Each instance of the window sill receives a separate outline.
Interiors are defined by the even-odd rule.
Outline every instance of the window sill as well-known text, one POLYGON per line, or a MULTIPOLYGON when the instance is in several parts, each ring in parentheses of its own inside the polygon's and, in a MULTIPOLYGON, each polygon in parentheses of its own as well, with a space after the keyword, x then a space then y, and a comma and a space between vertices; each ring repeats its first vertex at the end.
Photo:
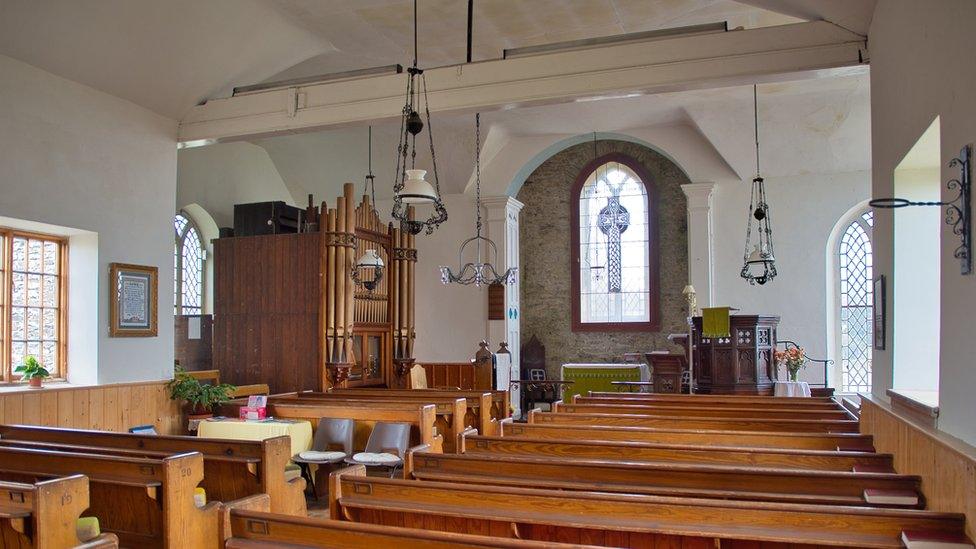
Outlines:
POLYGON ((0 395, 23 393, 35 393, 68 389, 77 389, 85 385, 71 384, 62 380, 52 380, 44 383, 42 387, 38 388, 32 388, 26 383, 22 383, 16 382, 0 385, 0 395))

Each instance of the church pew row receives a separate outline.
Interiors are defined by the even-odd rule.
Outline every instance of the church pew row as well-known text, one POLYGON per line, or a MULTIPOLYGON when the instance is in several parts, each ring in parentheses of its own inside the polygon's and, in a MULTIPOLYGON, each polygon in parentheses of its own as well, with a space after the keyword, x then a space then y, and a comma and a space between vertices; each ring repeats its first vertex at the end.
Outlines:
POLYGON ((960 514, 898 509, 749 502, 526 488, 439 482, 421 482, 365 476, 365 467, 358 466, 336 471, 330 478, 330 518, 371 524, 394 524, 409 527, 545 541, 620 547, 755 547, 758 542, 765 548, 846 546, 850 547, 901 548, 900 534, 904 530, 940 531, 950 535, 963 535, 965 518, 960 514))
POLYGON ((564 457, 615 460, 690 463, 706 465, 731 465, 764 468, 835 471, 852 471, 856 468, 878 472, 894 472, 892 455, 867 452, 840 452, 836 451, 667 444, 663 444, 585 439, 555 439, 483 436, 471 431, 464 432, 459 442, 459 454, 518 455, 564 457))
POLYGON ((580 405, 565 405, 561 412, 544 412, 533 410, 529 412, 528 423, 545 423, 589 425, 627 426, 684 429, 727 430, 758 432, 801 432, 824 433, 842 432, 855 433, 859 431, 858 422, 853 420, 796 420, 761 417, 739 418, 714 418, 687 416, 660 416, 633 414, 613 414, 589 413, 580 405))
POLYGON ((83 516, 97 516, 102 531, 116 534, 123 547, 179 547, 218 548, 218 502, 212 502, 199 509, 194 503, 194 490, 204 477, 203 455, 196 453, 175 455, 162 459, 55 451, 32 448, 0 447, 0 481, 33 482, 37 480, 73 474, 83 474, 89 478, 89 505, 83 516))
POLYGON ((874 452, 872 436, 855 433, 801 433, 668 429, 643 427, 599 425, 593 424, 517 423, 511 420, 505 420, 500 425, 502 437, 524 437, 541 439, 596 440, 652 443, 657 444, 680 444, 760 448, 774 448, 837 451, 874 452))
POLYGON ((647 406, 704 408, 711 409, 722 409, 730 407, 739 408, 755 408, 789 410, 840 411, 844 411, 844 407, 839 403, 833 401, 827 402, 808 402, 809 399, 769 397, 755 397, 764 401, 752 399, 740 401, 701 401, 696 394, 692 398, 678 399, 662 399, 654 398, 656 394, 630 393, 600 393, 604 396, 573 395, 571 402, 577 404, 623 404, 647 406))
POLYGON ((889 473, 761 468, 725 465, 706 465, 689 463, 633 461, 529 455, 475 454, 433 454, 417 451, 408 454, 404 467, 404 477, 419 480, 511 486, 530 486, 579 491, 596 491, 669 496, 833 505, 881 506, 865 501, 865 490, 904 495, 904 508, 924 508, 919 477, 889 473))
POLYGON ((598 399, 576 399, 573 403, 567 404, 557 400, 552 411, 563 411, 563 407, 569 408, 574 407, 585 408, 593 413, 617 413, 665 416, 686 416, 726 418, 769 417, 781 419, 849 420, 856 419, 845 410, 833 410, 781 407, 764 407, 759 405, 743 406, 674 406, 658 404, 646 405, 633 401, 621 403, 617 402, 608 402, 598 399))
POLYGON ((7 549, 33 548, 40 549, 59 549, 71 547, 100 548, 118 547, 118 539, 114 534, 106 533, 86 542, 78 539, 76 523, 82 513, 89 505, 89 480, 81 474, 32 483, 0 482, 0 547, 7 549))
MULTIPOLYGON (((319 419, 323 417, 353 419, 356 423, 356 448, 363 448, 373 425, 378 422, 399 422, 411 424, 411 445, 427 444, 436 452, 443 452, 444 436, 436 430, 436 406, 432 404, 404 402, 340 402, 288 403, 271 401, 268 405, 268 414, 278 418, 307 420, 311 422, 313 429, 317 428, 319 419)), ((225 415, 237 416, 237 410, 224 405, 221 409, 225 415)))
POLYGON ((180 436, 148 435, 23 425, 0 425, 0 445, 23 443, 47 444, 49 449, 62 449, 92 453, 110 453, 114 451, 120 455, 139 456, 160 458, 169 455, 196 452, 203 453, 204 465, 202 486, 206 491, 209 500, 229 501, 260 493, 267 493, 271 499, 271 510, 276 513, 306 515, 305 480, 301 478, 285 479, 285 469, 292 457, 290 437, 281 436, 258 441, 241 441, 180 436))
MULTIPOLYGON (((336 404, 345 403, 367 405, 378 402, 385 402, 415 404, 433 404, 435 408, 435 426, 438 432, 444 436, 444 451, 455 452, 454 445, 458 435, 469 426, 486 427, 465 421, 469 418, 469 410, 473 410, 477 421, 480 415, 481 400, 450 396, 432 396, 428 397, 394 396, 359 397, 326 393, 288 393, 290 394, 274 395, 269 399, 269 404, 309 404, 313 403, 336 404)), ((490 406, 490 398, 483 394, 485 403, 490 406)))
POLYGON ((481 394, 488 393, 491 398, 491 405, 488 416, 496 422, 512 416, 511 395, 508 391, 491 391, 487 390, 481 391, 446 389, 375 389, 368 387, 354 387, 350 388, 337 388, 329 389, 330 394, 357 396, 371 396, 388 394, 397 396, 404 395, 408 396, 427 395, 446 395, 464 398, 481 398, 481 394))
POLYGON ((648 393, 603 392, 589 391, 586 396, 592 397, 641 400, 647 402, 663 402, 692 405, 698 405, 707 403, 722 404, 754 404, 774 406, 823 407, 835 409, 841 405, 831 397, 782 397, 751 395, 723 395, 648 393))
POLYGON ((324 519, 292 517, 250 510, 230 509, 228 513, 229 536, 226 541, 225 549, 266 549, 270 547, 290 549, 306 549, 310 547, 328 547, 332 549, 354 549, 382 547, 401 549, 459 549, 482 548, 523 549, 590 547, 578 545, 558 544, 466 534, 433 531, 415 528, 404 528, 398 525, 379 525, 324 519))

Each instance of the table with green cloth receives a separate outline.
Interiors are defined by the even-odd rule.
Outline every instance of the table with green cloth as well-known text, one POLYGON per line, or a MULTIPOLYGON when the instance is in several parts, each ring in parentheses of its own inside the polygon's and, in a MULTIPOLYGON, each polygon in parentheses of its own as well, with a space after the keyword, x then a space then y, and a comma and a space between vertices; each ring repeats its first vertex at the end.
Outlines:
POLYGON ((650 369, 646 364, 624 363, 568 363, 561 366, 561 379, 576 382, 568 388, 563 396, 564 400, 570 402, 574 394, 586 395, 591 391, 616 392, 622 391, 623 387, 611 383, 615 381, 633 381, 646 382, 650 380, 650 369))

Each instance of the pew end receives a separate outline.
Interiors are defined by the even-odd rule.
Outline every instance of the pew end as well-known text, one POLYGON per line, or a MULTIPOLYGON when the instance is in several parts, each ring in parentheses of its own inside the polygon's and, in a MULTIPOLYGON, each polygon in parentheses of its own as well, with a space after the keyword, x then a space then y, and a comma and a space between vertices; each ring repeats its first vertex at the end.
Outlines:
POLYGON ((528 411, 526 419, 526 423, 538 423, 537 415, 542 413, 542 408, 537 407, 528 411))
POLYGON ((265 481, 265 489, 271 502, 270 511, 276 513, 303 516, 307 515, 307 506, 304 494, 306 489, 306 480, 300 476, 289 480, 285 479, 285 470, 291 459, 291 441, 289 436, 279 436, 262 441, 266 458, 261 463, 261 474, 265 481))
POLYGON ((210 502, 198 509, 194 500, 194 491, 204 479, 204 459, 201 453, 179 454, 163 459, 162 465, 167 482, 163 495, 164 520, 162 525, 167 546, 197 547, 218 549, 223 545, 219 537, 220 502, 210 502))
POLYGON ((339 501, 342 495, 342 482, 344 478, 361 477, 366 478, 366 467, 363 465, 354 465, 334 471, 330 474, 329 483, 329 518, 333 520, 349 520, 343 519, 340 508, 339 501))
POLYGON ((220 510, 219 539, 222 546, 232 535, 230 516, 232 510, 241 510, 265 512, 271 512, 271 497, 267 494, 257 494, 248 497, 220 504, 220 510))
POLYGON ((402 471, 404 479, 410 479, 414 468, 414 464, 415 454, 420 453, 432 453, 430 444, 420 444, 407 449, 405 456, 402 456, 403 462, 403 466, 402 471))
POLYGON ((466 451, 466 441, 467 437, 478 436, 479 434, 478 430, 472 428, 468 428, 459 434, 456 447, 456 454, 464 454, 466 451))

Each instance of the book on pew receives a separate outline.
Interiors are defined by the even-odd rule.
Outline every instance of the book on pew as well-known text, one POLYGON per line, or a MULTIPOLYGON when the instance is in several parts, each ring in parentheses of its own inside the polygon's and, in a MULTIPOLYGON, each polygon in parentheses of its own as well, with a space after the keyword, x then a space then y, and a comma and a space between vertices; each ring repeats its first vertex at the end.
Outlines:
POLYGON ((907 549, 972 549, 974 546, 965 536, 959 533, 925 530, 906 530, 902 532, 901 539, 907 549))
POLYGON ((919 500, 917 492, 909 490, 887 490, 868 488, 863 491, 863 498, 867 503, 887 505, 901 505, 910 506, 917 505, 919 500))

